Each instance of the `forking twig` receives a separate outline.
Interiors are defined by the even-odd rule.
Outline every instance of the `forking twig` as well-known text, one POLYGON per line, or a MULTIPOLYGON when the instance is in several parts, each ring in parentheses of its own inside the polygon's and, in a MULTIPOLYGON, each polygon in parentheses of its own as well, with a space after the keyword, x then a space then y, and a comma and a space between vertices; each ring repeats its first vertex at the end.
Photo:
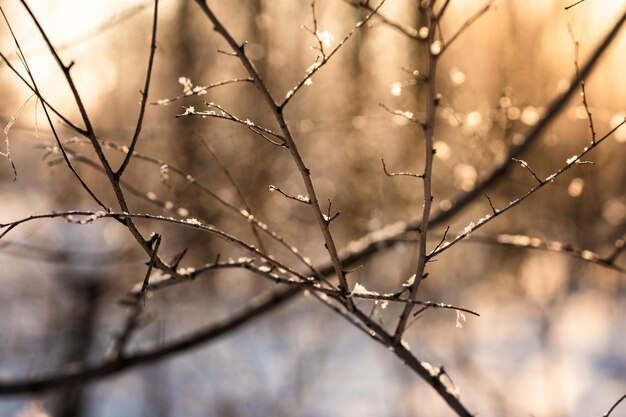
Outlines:
MULTIPOLYGON (((215 29, 227 42, 232 50, 236 52, 239 59, 248 73, 254 80, 255 85, 270 108, 283 133, 285 144, 297 166, 307 191, 307 196, 324 239, 326 247, 331 259, 339 282, 340 288, 346 295, 348 291, 348 286, 343 268, 340 262, 336 246, 318 201, 317 194, 312 182, 309 169, 305 164, 301 156, 294 139, 284 117, 284 109, 295 92, 304 84, 304 79, 296 86, 281 104, 277 104, 273 97, 268 90, 265 84, 246 55, 243 46, 237 42, 219 20, 204 0, 197 0, 198 4, 204 13, 211 22, 215 29)), ((325 62, 333 56, 354 31, 354 29, 328 56, 325 62)), ((308 75, 310 76, 319 69, 319 66, 308 75)), ((352 304, 351 299, 345 299, 348 304, 352 304)), ((361 27, 358 23, 356 28, 361 27)))

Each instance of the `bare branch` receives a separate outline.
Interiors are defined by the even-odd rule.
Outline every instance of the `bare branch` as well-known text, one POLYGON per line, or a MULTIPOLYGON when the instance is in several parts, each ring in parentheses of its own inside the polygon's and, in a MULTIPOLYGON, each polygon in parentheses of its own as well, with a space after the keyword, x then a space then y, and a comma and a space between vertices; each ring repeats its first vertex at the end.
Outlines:
MULTIPOLYGON (((230 171, 217 155, 217 154, 211 146, 206 140, 202 139, 201 141, 204 145, 207 150, 211 155, 226 176, 229 182, 236 191, 238 196, 246 211, 247 211, 251 216, 253 212, 241 189, 236 182, 230 172, 230 171)), ((250 221, 250 225, 252 233, 260 250, 263 252, 267 252, 265 246, 257 229, 254 224, 250 221)))
POLYGON ((436 15, 436 20, 439 21, 441 20, 445 13, 445 12, 450 4, 450 0, 445 0, 445 2, 436 15))
POLYGON ((420 35, 419 31, 413 27, 395 22, 381 13, 370 5, 368 1, 356 0, 344 0, 345 2, 353 7, 365 10, 371 13, 374 12, 374 16, 383 23, 397 31, 408 38, 417 42, 425 42, 427 36, 420 35))
MULTIPOLYGON (((316 48, 319 52, 321 56, 321 61, 326 61, 326 55, 324 49, 325 48, 324 43, 320 36, 320 33, 318 29, 318 25, 316 12, 315 7, 316 1, 312 0, 310 4, 312 17, 313 21, 313 30, 309 29, 304 26, 302 27, 311 33, 312 33, 315 38, 317 43, 318 43, 318 47, 316 48)), ((317 58, 316 61, 317 63, 317 58)))
POLYGON ((30 96, 18 109, 15 113, 11 115, 11 119, 5 126, 3 131, 5 136, 6 152, 0 152, 0 156, 3 156, 7 158, 11 166, 13 173, 13 181, 15 182, 17 179, 17 170, 14 162, 11 156, 9 134, 9 132, 24 108, 33 96, 30 96))
POLYGON ((157 22, 158 20, 158 0, 154 0, 154 10, 152 27, 152 31, 149 56, 146 74, 144 88, 141 93, 142 98, 141 99, 140 109, 134 133, 129 147, 128 148, 129 150, 118 170, 114 174, 115 178, 119 178, 122 176, 130 161, 140 134, 143 126, 143 120, 146 107, 154 59, 156 48, 157 22))
POLYGON ((446 42, 442 48, 441 53, 448 49, 460 36, 463 33, 470 27, 492 7, 495 1, 496 0, 488 0, 486 4, 465 21, 462 25, 452 37, 446 42))
POLYGON ((615 264, 611 259, 610 255, 606 258, 602 258, 599 254, 591 250, 577 247, 569 243, 541 239, 541 238, 518 234, 499 234, 493 237, 485 236, 472 236, 466 241, 470 242, 498 245, 508 247, 533 250, 538 250, 559 253, 569 255, 579 260, 589 263, 608 268, 621 273, 626 273, 626 269, 615 264))
POLYGON ((219 113, 213 110, 205 111, 196 111, 194 106, 184 108, 184 113, 178 114, 175 117, 195 116, 215 118, 232 121, 245 126, 254 133, 260 136, 271 144, 280 147, 285 147, 285 139, 280 135, 266 128, 257 125, 249 119, 241 119, 227 111, 221 106, 212 102, 205 102, 206 105, 219 110, 219 113), (280 143, 272 139, 267 135, 270 135, 280 140, 280 143))
MULTIPOLYGON (((428 49, 426 53, 428 71, 427 75, 428 79, 427 90, 425 100, 426 116, 423 128, 424 134, 424 142, 425 164, 423 178, 423 203, 419 233, 417 266, 414 281, 409 290, 409 299, 415 299, 421 282, 424 276, 426 264, 428 260, 426 245, 428 237, 429 222, 433 197, 432 190, 432 175, 434 159, 434 133, 438 100, 436 89, 436 73, 439 54, 434 54, 431 47, 435 39, 435 30, 436 22, 431 5, 422 12, 427 20, 429 33, 427 41, 428 49)), ((413 307, 407 303, 400 316, 394 334, 394 341, 396 345, 400 343, 413 307)))
MULTIPOLYGON (((295 87, 288 91, 285 98, 277 107, 283 110, 290 101, 307 81, 309 79, 319 70, 337 53, 356 31, 364 25, 375 15, 385 2, 387 0, 381 0, 377 6, 367 15, 353 27, 353 28, 339 43, 329 54, 323 55, 323 59, 321 61, 317 61, 308 69, 305 77, 301 79, 295 87)), ((242 54, 238 54, 241 60, 242 54)), ((206 0, 195 0, 199 2, 206 0)), ((317 32, 315 37, 318 37, 317 32)))
POLYGON ((568 6, 564 7, 565 10, 568 10, 573 7, 585 1, 586 0, 579 0, 574 3, 568 6))
POLYGON ((181 95, 170 98, 162 99, 153 102, 149 102, 150 105, 166 106, 174 102, 182 99, 188 97, 196 95, 198 96, 206 94, 209 90, 217 87, 231 84, 240 83, 253 82, 252 78, 236 78, 228 80, 222 81, 203 86, 196 86, 186 91, 181 95))
POLYGON ((515 158, 511 158, 516 162, 517 162, 523 167, 527 169, 531 174, 541 185, 543 182, 534 172, 530 167, 526 161, 515 158))
POLYGON ((484 195, 488 201, 491 209, 492 209, 492 212, 494 215, 497 214, 498 211, 494 206, 490 198, 487 194, 484 194, 484 195))
POLYGON ((434 249, 435 250, 442 246, 445 241, 447 237, 447 234, 450 228, 450 226, 447 226, 439 243, 438 243, 434 249))
POLYGON ((41 101, 42 105, 46 107, 54 113, 58 117, 68 126, 82 136, 86 136, 87 132, 72 122, 64 116, 42 96, 38 96, 34 86, 30 84, 28 80, 22 76, 19 72, 11 63, 5 55, 0 52, 0 57, 14 74, 35 94, 37 95, 37 99, 41 101))
POLYGON ((596 132, 594 126, 592 114, 588 104, 586 91, 585 86, 585 81, 581 78, 579 65, 578 61, 580 42, 576 39, 571 25, 568 26, 569 31, 575 46, 575 53, 574 62, 576 73, 581 89, 582 100, 585 111, 589 122, 589 126, 592 137, 592 143, 594 143, 596 139, 596 132))
POLYGON ((139 320, 145 306, 145 298, 150 278, 156 257, 161 241, 161 235, 155 234, 149 243, 153 246, 153 253, 150 259, 145 277, 140 291, 131 304, 131 311, 128 315, 124 326, 118 337, 115 340, 111 348, 107 354, 107 358, 114 360, 124 355, 126 346, 132 334, 137 328, 139 320))
POLYGON ((197 331, 157 347, 125 356, 120 356, 114 360, 107 360, 95 365, 79 365, 70 372, 66 372, 31 378, 16 379, 10 382, 0 379, 0 396, 42 392, 63 386, 82 384, 141 365, 155 362, 190 350, 217 338, 234 330, 253 319, 283 304, 299 292, 298 288, 269 292, 253 299, 239 310, 223 320, 217 322, 197 331))
POLYGON ((424 174, 416 174, 408 172, 388 172, 385 164, 384 159, 381 159, 382 164, 384 173, 389 177, 398 176, 408 176, 418 178, 424 178, 424 174))
POLYGON ((276 191, 278 192, 287 198, 298 202, 308 204, 306 205, 311 204, 311 201, 309 197, 304 195, 298 194, 297 196, 293 196, 285 192, 278 187, 273 185, 269 185, 269 191, 272 192, 276 191))
MULTIPOLYGON (((603 417, 609 417, 611 413, 615 410, 620 403, 626 399, 626 394, 624 394, 607 412, 603 414, 603 417)), ((580 0, 582 1, 584 0, 580 0)))
POLYGON ((626 247, 626 235, 619 239, 614 243, 614 248, 610 255, 603 259, 600 261, 605 264, 614 266, 616 261, 619 256, 624 250, 626 247))
POLYGON ((400 116, 408 120, 417 125, 422 129, 426 129, 426 123, 421 121, 414 116, 413 112, 407 111, 395 110, 388 107, 384 103, 379 103, 380 108, 381 107, 390 113, 394 115, 400 116))

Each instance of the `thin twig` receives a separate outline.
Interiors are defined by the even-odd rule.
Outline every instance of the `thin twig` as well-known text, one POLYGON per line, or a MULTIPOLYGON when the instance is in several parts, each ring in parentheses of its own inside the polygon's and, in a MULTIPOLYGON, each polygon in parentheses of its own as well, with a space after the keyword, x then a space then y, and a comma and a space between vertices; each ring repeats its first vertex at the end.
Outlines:
MULTIPOLYGON (((253 212, 245 196, 227 167, 221 160, 210 144, 202 138, 201 141, 218 165, 236 192, 247 213, 253 216, 253 212)), ((259 249, 263 252, 267 252, 265 246, 257 229, 253 223, 249 221, 250 225, 251 231, 258 245, 259 249)))
POLYGON ((526 161, 518 159, 519 158, 513 158, 511 159, 517 162, 523 167, 527 169, 531 174, 541 185, 543 182, 535 173, 530 167, 526 161))
POLYGON ((406 176, 418 178, 424 178, 424 174, 416 174, 409 172, 388 172, 384 159, 381 158, 381 160, 383 168, 384 173, 389 177, 398 176, 406 176))
POLYGON ((590 131, 592 135, 592 143, 595 143, 596 137, 596 132, 594 126, 593 118, 588 104, 586 91, 585 86, 585 80, 581 77, 578 59, 579 55, 580 42, 576 39, 571 25, 568 26, 569 31, 575 46, 574 62, 576 73, 581 89, 582 100, 584 108, 588 118, 590 131))
POLYGON ((353 313, 370 329, 369 335, 378 335, 374 338, 381 342, 385 346, 393 351, 395 355, 403 361, 408 367, 416 372, 425 382, 429 384, 448 405, 459 417, 473 417, 474 415, 467 410, 456 393, 449 389, 443 382, 439 370, 426 362, 421 361, 411 353, 408 346, 402 339, 398 340, 394 337, 386 332, 375 322, 358 310, 353 313))
MULTIPOLYGON (((187 282, 195 280, 202 275, 212 270, 246 268, 246 265, 252 264, 252 260, 247 258, 243 260, 238 259, 236 260, 220 261, 219 256, 216 261, 204 264, 198 267, 180 268, 178 270, 179 275, 175 276, 165 274, 156 279, 151 279, 146 288, 146 291, 156 291, 187 282)), ((141 288, 134 288, 127 294, 130 296, 135 296, 141 292, 141 288)))
POLYGON ((450 4, 450 0, 445 0, 445 2, 441 8, 437 13, 436 16, 436 20, 439 22, 443 17, 445 13, 445 12, 450 4))
POLYGON ((343 0, 348 4, 353 7, 359 9, 367 10, 369 12, 375 12, 374 16, 384 24, 396 30, 403 35, 414 41, 419 42, 425 42, 426 38, 419 35, 419 31, 413 27, 396 22, 382 14, 380 11, 374 9, 369 3, 365 3, 359 0, 343 0))
POLYGON ((449 233, 450 226, 447 226, 440 241, 436 246, 434 249, 435 250, 442 246, 445 241, 447 237, 448 231, 449 233))
POLYGON ((573 7, 585 1, 586 0, 579 0, 574 3, 568 6, 564 7, 565 10, 568 10, 573 7))
MULTIPOLYGON (((319 51, 321 57, 321 61, 325 61, 326 57, 324 49, 324 44, 322 40, 319 35, 318 25, 316 12, 315 7, 316 1, 312 0, 310 4, 313 23, 313 30, 309 29, 305 26, 302 27, 311 33, 312 33, 318 43, 318 47, 315 49, 319 51)), ((316 62, 318 61, 316 58, 316 62)))
POLYGON ((394 115, 400 116, 416 124, 422 129, 426 129, 426 123, 416 118, 413 112, 407 111, 395 110, 390 108, 383 103, 379 103, 379 106, 386 110, 388 112, 394 115))
POLYGON ((482 16, 492 7, 495 0, 488 0, 488 2, 480 9, 464 22, 454 35, 442 46, 441 53, 442 53, 450 47, 460 36, 463 33, 470 27, 482 16))
MULTIPOLYGON (((436 23, 431 4, 423 13, 428 22, 429 35, 428 36, 426 56, 428 71, 427 91, 425 100, 426 114, 425 122, 423 127, 424 137, 425 164, 423 178, 423 204, 417 249, 418 253, 416 272, 414 281, 410 288, 409 299, 415 299, 421 282, 424 276, 426 264, 428 260, 426 244, 428 237, 429 222, 433 197, 432 192, 432 175, 434 159, 434 133, 437 109, 436 74, 438 59, 438 54, 431 53, 430 48, 435 39, 435 27, 436 23)), ((413 305, 407 304, 400 315, 394 334, 394 340, 397 345, 401 342, 413 305)))
POLYGON ((206 94, 208 90, 221 86, 237 83, 253 82, 252 78, 236 78, 218 82, 203 86, 196 86, 186 91, 181 95, 175 96, 175 97, 157 100, 158 101, 149 102, 150 105, 166 106, 178 100, 195 95, 202 95, 206 94))
POLYGON ((140 109, 134 133, 130 144, 128 152, 118 170, 114 174, 117 179, 121 178, 130 161, 143 126, 143 122, 148 96, 156 48, 157 25, 158 19, 158 4, 159 0, 154 0, 154 8, 150 49, 148 63, 146 73, 144 88, 141 92, 141 100, 140 109))
MULTIPOLYGON (((79 134, 83 136, 87 135, 86 131, 75 124, 68 119, 62 114, 43 97, 37 95, 37 99, 41 101, 43 107, 44 105, 50 110, 58 117, 68 126, 79 134)), ((30 84, 19 72, 10 62, 6 56, 0 52, 0 57, 6 64, 9 68, 32 92, 36 94, 35 87, 30 84)))
POLYGON ((13 181, 15 182, 18 176, 16 167, 11 155, 9 135, 9 132, 17 120, 22 111, 26 105, 31 99, 35 95, 32 95, 26 99, 26 100, 11 117, 9 121, 5 126, 3 131, 5 136, 6 152, 0 152, 0 156, 3 156, 7 158, 9 162, 12 169, 13 175, 13 181))
POLYGON ((626 399, 626 394, 624 394, 607 412, 603 414, 603 417, 609 417, 611 413, 615 410, 620 403, 626 399))
MULTIPOLYGON (((329 224, 337 218, 341 213, 341 211, 337 211, 336 213, 332 214, 331 209, 332 205, 332 201, 328 198, 328 206, 327 213, 325 216, 326 223, 329 224)), ((346 273, 348 273, 347 270, 346 273)))
POLYGON ((466 240, 471 243, 491 244, 514 248, 552 252, 568 255, 585 262, 611 269, 622 274, 626 273, 626 268, 616 265, 609 257, 603 258, 597 253, 591 250, 577 247, 572 244, 556 241, 546 240, 536 237, 518 234, 500 234, 493 236, 472 236, 466 240))
POLYGON ((96 136, 84 104, 70 73, 73 62, 68 65, 64 64, 56 50, 40 23, 30 8, 25 0, 20 0, 22 4, 30 16, 44 40, 52 56, 59 67, 62 71, 76 103, 82 118, 88 138, 91 140, 93 147, 108 175, 113 179, 113 173, 108 161, 105 156, 100 146, 97 141, 96 136))
POLYGON ((260 136, 273 145, 281 147, 285 147, 285 141, 282 136, 268 129, 256 124, 249 119, 244 120, 228 112, 221 106, 212 102, 204 102, 207 106, 215 108, 219 110, 219 113, 213 110, 205 111, 197 111, 194 106, 186 107, 183 113, 176 114, 176 118, 188 116, 199 116, 203 118, 209 117, 232 121, 245 126, 254 133, 260 136), (268 134, 280 140, 280 142, 275 141, 265 134, 268 134))
POLYGON ((299 194, 297 196, 293 196, 285 192, 278 187, 273 185, 269 185, 269 191, 272 192, 276 191, 281 194, 285 197, 292 200, 302 203, 309 204, 311 204, 311 199, 307 196, 306 196, 299 194))
POLYGON ((612 135, 618 129, 626 123, 626 117, 625 119, 595 142, 584 148, 580 154, 568 158, 565 165, 557 171, 543 180, 538 179, 539 183, 521 196, 514 200, 504 207, 498 210, 497 213, 483 217, 476 223, 472 222, 464 228, 464 232, 451 241, 445 244, 436 250, 431 251, 428 255, 429 259, 449 249, 457 243, 465 238, 481 227, 518 205, 545 186, 552 183, 565 172, 574 166, 584 156, 612 135))
MULTIPOLYGON (((264 266, 256 266, 252 261, 239 262, 239 266, 247 269, 274 282, 292 286, 296 286, 301 287, 313 292, 322 293, 332 297, 342 302, 343 293, 335 289, 322 287, 313 280, 303 280, 298 277, 288 276, 282 276, 270 269, 264 266)), ((463 312, 479 317, 481 315, 475 311, 465 308, 446 303, 420 300, 413 300, 399 297, 394 294, 380 294, 376 292, 356 292, 352 291, 348 297, 375 301, 378 302, 382 301, 395 302, 405 304, 427 306, 431 308, 435 308, 446 309, 463 312)))
POLYGON ((494 206, 492 202, 490 197, 486 194, 484 194, 484 195, 488 201, 493 214, 497 214, 498 211, 494 206))
POLYGON ((610 255, 605 258, 601 259, 601 263, 608 265, 615 265, 615 261, 619 256, 626 248, 626 234, 623 237, 617 240, 614 244, 614 248, 610 255))
POLYGON ((137 328, 140 318, 145 306, 145 298, 151 274, 161 241, 161 236, 155 233, 150 243, 153 248, 153 253, 148 263, 148 267, 142 285, 140 292, 136 295, 131 306, 132 310, 128 315, 123 328, 113 343, 112 347, 107 354, 108 358, 113 360, 125 355, 124 351, 133 333, 137 328))
MULTIPOLYGON (((320 61, 316 61, 307 71, 306 76, 301 79, 296 85, 296 86, 289 90, 284 99, 278 106, 282 110, 297 93, 313 75, 329 62, 329 61, 343 46, 352 36, 356 31, 364 25, 375 15, 385 2, 387 0, 381 0, 377 6, 367 15, 360 21, 356 23, 352 29, 338 44, 335 48, 320 61)), ((195 0, 198 2, 204 2, 207 0, 195 0)), ((239 54, 240 60, 243 54, 239 54)))

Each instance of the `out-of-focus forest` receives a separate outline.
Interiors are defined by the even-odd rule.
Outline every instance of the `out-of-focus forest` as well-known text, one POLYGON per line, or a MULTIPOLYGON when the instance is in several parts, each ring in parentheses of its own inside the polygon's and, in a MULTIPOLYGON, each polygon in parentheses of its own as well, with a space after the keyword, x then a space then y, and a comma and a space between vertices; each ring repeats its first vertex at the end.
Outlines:
MULTIPOLYGON (((484 416, 602 416, 626 391, 626 261, 621 251, 626 230, 626 126, 611 132, 626 118, 626 31, 619 31, 626 5, 622 1, 588 0, 565 10, 574 1, 386 0, 378 10, 379 1, 309 0, 210 0, 207 7, 239 45, 275 103, 288 102, 279 109, 307 169, 324 217, 320 222, 284 129, 255 80, 198 1, 159 0, 155 50, 143 121, 138 124, 153 32, 154 1, 29 1, 28 5, 75 83, 83 108, 22 1, 6 0, 1 3, 0 53, 9 61, 0 62, 0 123, 3 127, 0 165, 0 414, 10 416, 441 416, 464 415, 451 405, 458 400, 469 412, 484 416), (389 340, 377 326, 393 335, 405 304, 388 295, 415 288, 414 299, 452 305, 416 305, 400 338, 389 340), (113 168, 128 163, 117 179, 128 207, 123 208, 93 142, 113 168), (433 187, 428 236, 421 224, 426 181, 433 187), (325 230, 333 236, 347 288, 337 279, 325 230), (433 370, 430 382, 400 352, 400 345, 419 359, 417 368, 433 370), (592 66, 585 67, 613 28, 615 33, 592 66), (181 339, 189 343, 148 359, 141 352, 161 352, 181 339), (410 281, 423 257, 426 278, 410 281), (431 127, 433 158, 426 158, 425 140, 431 127), (423 237, 433 257, 421 256, 418 242, 423 237), (298 274, 311 274, 318 287, 308 287, 298 274), (431 179, 393 173, 420 174, 431 164, 431 179), (139 125, 134 157, 125 158, 139 125), (266 302, 279 291, 294 291, 282 299, 266 302), (538 189, 508 209, 512 203, 540 184, 538 189), (576 68, 585 82, 582 96, 576 68), (84 109, 93 127, 86 129, 84 109)), ((626 414, 624 403, 612 415, 626 414)))

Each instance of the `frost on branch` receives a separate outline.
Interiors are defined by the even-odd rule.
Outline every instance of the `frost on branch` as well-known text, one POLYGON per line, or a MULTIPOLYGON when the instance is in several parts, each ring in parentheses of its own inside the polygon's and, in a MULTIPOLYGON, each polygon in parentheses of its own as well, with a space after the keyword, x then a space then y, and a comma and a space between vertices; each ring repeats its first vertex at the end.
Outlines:
POLYGON ((473 222, 471 222, 466 226, 465 226, 463 234, 469 234, 474 229, 475 225, 473 222))
POLYGON ((359 283, 356 283, 351 293, 351 294, 355 295, 376 296, 381 295, 377 292, 371 291, 369 290, 363 285, 359 283))
POLYGON ((306 73, 308 74, 312 74, 315 70, 321 66, 321 64, 318 60, 311 65, 311 66, 307 68, 306 73))
POLYGON ((177 82, 183 86, 183 92, 185 95, 189 95, 192 93, 193 89, 193 84, 190 79, 189 77, 180 76, 177 82))
POLYGON ((191 225, 198 226, 202 226, 202 224, 198 219, 194 218, 188 218, 185 222, 191 225))
POLYGON ((330 48, 335 39, 333 35, 328 31, 316 31, 315 35, 317 37, 324 48, 330 48))
POLYGON ((456 328, 463 328, 463 326, 466 321, 466 317, 462 311, 456 310, 456 328))
POLYGON ((401 285, 406 288, 410 288, 414 283, 415 282, 416 274, 413 274, 406 282, 401 285))
POLYGON ((295 199, 304 203, 310 203, 310 200, 308 196, 303 196, 305 195, 298 194, 295 198, 295 199))

